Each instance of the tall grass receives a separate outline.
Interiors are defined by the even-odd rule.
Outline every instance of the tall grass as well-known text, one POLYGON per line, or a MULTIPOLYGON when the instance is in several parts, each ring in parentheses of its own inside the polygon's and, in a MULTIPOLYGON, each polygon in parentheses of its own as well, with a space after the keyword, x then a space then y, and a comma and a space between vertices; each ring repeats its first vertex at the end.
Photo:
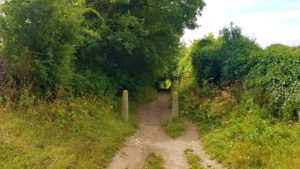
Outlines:
POLYGON ((202 98, 199 104, 200 105, 195 111, 195 116, 194 120, 198 122, 204 144, 207 150, 213 157, 235 169, 251 168, 256 169, 270 168, 275 169, 285 169, 298 168, 300 161, 300 127, 299 123, 280 121, 282 120, 269 118, 267 109, 263 108, 254 102, 252 97, 246 93, 239 93, 239 97, 234 97, 233 94, 223 95, 225 94, 212 98, 202 98))
POLYGON ((5 102, 0 109, 0 168, 96 168, 104 168, 118 150, 127 136, 133 133, 136 127, 136 114, 134 108, 130 113, 130 121, 126 123, 121 120, 117 102, 101 98, 75 98, 60 100, 56 100, 51 103, 24 97, 16 104, 5 102))

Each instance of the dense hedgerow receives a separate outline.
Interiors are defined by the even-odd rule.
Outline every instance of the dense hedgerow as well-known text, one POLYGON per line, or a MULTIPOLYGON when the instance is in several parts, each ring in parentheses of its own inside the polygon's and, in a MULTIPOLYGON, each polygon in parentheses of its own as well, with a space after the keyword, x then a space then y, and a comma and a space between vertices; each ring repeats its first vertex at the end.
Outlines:
POLYGON ((182 116, 186 116, 198 122, 204 144, 208 152, 215 158, 232 168, 251 168, 255 169, 260 168, 276 168, 280 169, 297 168, 300 164, 299 154, 300 154, 299 120, 300 98, 300 52, 299 47, 289 47, 282 45, 272 45, 264 49, 260 49, 253 41, 243 37, 237 38, 241 33, 239 29, 224 29, 220 37, 216 38, 209 36, 194 43, 187 53, 190 59, 182 59, 178 66, 183 70, 191 64, 194 70, 187 73, 181 76, 181 80, 176 89, 181 93, 180 98, 180 112, 182 116), (226 40, 226 36, 237 40, 226 40), (220 41, 219 46, 215 45, 220 41))
POLYGON ((147 0, 138 1, 134 0, 115 0, 103 1, 91 0, 87 1, 77 0, 30 0, 26 1, 14 0, 5 0, 0 5, 0 36, 1 50, 0 59, 6 61, 6 75, 11 83, 12 88, 19 88, 28 87, 36 95, 42 96, 47 93, 51 93, 55 97, 57 90, 62 87, 76 95, 115 95, 126 89, 137 95, 143 93, 142 88, 146 86, 154 87, 157 82, 163 78, 171 76, 171 67, 176 65, 178 49, 180 45, 180 38, 186 28, 193 29, 197 27, 196 18, 200 15, 205 4, 202 0, 176 1, 169 0, 165 1, 147 0))
POLYGON ((198 83, 202 85, 203 81, 208 80, 213 83, 218 83, 221 77, 221 62, 220 51, 223 42, 222 39, 215 39, 213 35, 209 35, 203 39, 194 43, 192 47, 192 50, 190 55, 192 59, 192 63, 193 67, 196 77, 198 83))
POLYGON ((263 51, 255 54, 253 58, 257 63, 252 69, 246 80, 245 85, 247 89, 252 89, 258 102, 262 105, 267 107, 274 117, 281 118, 288 120, 293 120, 298 121, 298 115, 300 112, 300 50, 296 48, 289 47, 281 45, 272 45, 263 51))
POLYGON ((223 87, 227 84, 233 84, 237 82, 245 87, 245 90, 251 90, 257 102, 263 107, 267 107, 269 111, 269 115, 273 118, 297 121, 300 107, 300 86, 299 88, 300 80, 300 49, 281 45, 272 45, 264 50, 260 49, 254 41, 242 35, 240 27, 236 27, 232 24, 227 28, 226 26, 221 32, 219 38, 215 38, 211 35, 195 42, 192 46, 190 56, 192 59, 192 64, 198 84, 205 87, 207 83, 218 85, 223 87))
POLYGON ((3 45, 0 56, 6 63, 6 76, 10 77, 13 87, 18 88, 25 86, 30 87, 37 95, 44 94, 48 91, 54 92, 58 86, 69 86, 74 71, 73 67, 74 55, 77 46, 80 42, 82 38, 81 29, 81 24, 83 20, 83 10, 82 5, 79 1, 75 4, 70 0, 34 0, 26 1, 12 0, 10 1, 4 1, 0 6, 0 38, 3 45))
POLYGON ((260 50, 259 46, 254 41, 243 35, 240 28, 230 23, 230 27, 226 27, 220 32, 220 36, 216 38, 212 35, 207 36, 200 40, 195 42, 194 43, 191 48, 191 55, 193 68, 195 73, 198 84, 202 85, 206 81, 213 84, 217 85, 223 82, 230 82, 238 81, 244 78, 252 68, 254 63, 252 62, 250 57, 252 53, 260 50))
POLYGON ((230 82, 242 80, 249 72, 253 66, 253 63, 250 56, 260 50, 258 44, 253 40, 242 34, 241 28, 237 26, 234 26, 232 22, 229 27, 225 27, 220 33, 221 37, 224 42, 219 52, 219 57, 221 57, 221 81, 225 81, 230 82))
POLYGON ((300 129, 298 123, 289 123, 277 121, 265 115, 269 113, 269 110, 262 107, 254 102, 252 94, 250 91, 236 98, 229 91, 228 96, 224 95, 218 96, 212 99, 202 98, 197 114, 201 115, 205 113, 209 115, 198 122, 200 129, 203 135, 203 141, 207 151, 217 159, 230 166, 230 168, 237 169, 241 168, 258 169, 269 168, 280 169, 297 168, 300 160, 300 148, 299 150, 300 140, 299 134, 300 129))

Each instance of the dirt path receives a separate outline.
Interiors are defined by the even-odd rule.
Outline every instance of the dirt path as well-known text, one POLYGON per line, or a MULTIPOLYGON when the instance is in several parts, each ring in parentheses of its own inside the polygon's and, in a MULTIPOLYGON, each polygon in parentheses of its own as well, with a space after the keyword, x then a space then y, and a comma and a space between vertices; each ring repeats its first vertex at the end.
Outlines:
POLYGON ((191 149, 195 151, 200 157, 205 165, 210 166, 217 169, 221 169, 226 168, 219 164, 215 161, 210 159, 208 155, 204 151, 199 139, 196 126, 189 122, 185 131, 182 136, 174 140, 169 137, 165 134, 163 130, 160 126, 163 121, 171 115, 170 102, 170 95, 166 93, 160 93, 157 99, 153 102, 140 107, 138 111, 140 119, 140 127, 136 134, 131 137, 126 141, 125 145, 114 158, 111 163, 108 167, 108 169, 141 169, 143 166, 147 157, 151 152, 155 152, 162 155, 165 161, 165 169, 189 169, 188 165, 184 156, 184 150, 191 149))

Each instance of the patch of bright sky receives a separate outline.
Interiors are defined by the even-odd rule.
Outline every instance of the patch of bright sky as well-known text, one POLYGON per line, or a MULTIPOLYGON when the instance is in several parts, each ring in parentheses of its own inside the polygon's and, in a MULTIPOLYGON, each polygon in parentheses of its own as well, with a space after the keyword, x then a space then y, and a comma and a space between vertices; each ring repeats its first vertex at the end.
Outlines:
POLYGON ((205 0, 206 4, 201 17, 198 17, 198 23, 200 27, 194 30, 186 30, 184 35, 182 41, 189 45, 194 40, 199 39, 208 34, 212 33, 217 36, 222 28, 230 23, 231 21, 242 28, 244 34, 251 38, 255 38, 258 43, 263 47, 276 43, 280 43, 292 46, 300 46, 300 0, 223 0, 205 0))

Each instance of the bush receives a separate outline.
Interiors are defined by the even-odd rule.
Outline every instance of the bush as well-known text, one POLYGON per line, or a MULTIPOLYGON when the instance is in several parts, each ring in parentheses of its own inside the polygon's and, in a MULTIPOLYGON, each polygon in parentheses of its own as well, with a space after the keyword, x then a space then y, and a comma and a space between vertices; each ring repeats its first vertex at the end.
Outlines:
POLYGON ((20 87, 33 85, 33 89, 43 95, 48 91, 54 92, 59 85, 68 85, 72 78, 73 72, 72 63, 74 59, 73 55, 75 51, 75 47, 79 42, 81 38, 81 26, 83 18, 82 15, 83 9, 79 1, 76 3, 70 0, 61 1, 59 0, 34 0, 25 2, 17 0, 12 0, 1 3, 0 28, 0 34, 3 45, 3 58, 6 60, 8 69, 7 73, 11 75, 18 86, 20 87))
POLYGON ((239 103, 235 104, 233 108, 229 111, 225 110, 230 103, 218 111, 212 111, 212 116, 219 118, 207 119, 198 122, 203 135, 204 144, 209 152, 216 158, 224 163, 227 163, 232 168, 290 168, 291 165, 293 168, 299 164, 299 149, 295 148, 299 143, 300 139, 298 132, 300 128, 298 124, 290 124, 279 122, 275 122, 267 116, 265 116, 269 111, 265 109, 253 102, 250 95, 246 94, 241 98, 239 103), (217 115, 223 111, 228 112, 220 116, 217 115))
POLYGON ((113 96, 117 93, 117 89, 116 84, 113 83, 111 79, 107 77, 104 73, 95 73, 97 72, 92 73, 88 71, 84 74, 76 74, 72 82, 72 88, 75 95, 84 96, 113 96))
POLYGON ((250 57, 252 53, 259 51, 259 48, 255 41, 243 35, 240 27, 236 26, 232 23, 228 26, 230 27, 226 27, 221 31, 220 35, 223 40, 224 41, 219 53, 221 60, 221 81, 227 81, 231 82, 243 79, 248 73, 254 65, 250 57))
POLYGON ((220 95, 221 91, 220 88, 214 85, 207 84, 204 83, 202 87, 199 87, 195 82, 193 83, 184 83, 178 86, 177 89, 179 91, 180 95, 180 113, 179 111, 180 116, 187 117, 191 119, 198 120, 203 120, 203 119, 208 117, 210 112, 206 110, 208 109, 202 109, 203 107, 203 101, 207 99, 211 99, 216 96, 220 95), (199 112, 199 108, 201 109, 199 112))
POLYGON ((231 23, 229 27, 225 27, 220 33, 219 38, 214 38, 214 36, 210 35, 200 40, 195 42, 191 48, 191 55, 193 68, 198 82, 198 84, 202 85, 204 81, 214 84, 218 85, 222 81, 227 81, 230 83, 241 80, 245 77, 254 65, 255 63, 250 56, 254 53, 260 50, 260 49, 253 39, 252 40, 242 34, 241 28, 235 26, 231 23))
POLYGON ((222 40, 220 39, 216 39, 212 36, 214 35, 210 35, 199 41, 194 42, 190 56, 192 59, 193 70, 194 70, 198 84, 202 85, 205 80, 207 80, 212 83, 218 83, 221 77, 221 65, 219 54, 220 48, 221 50, 222 40))
POLYGON ((264 51, 258 52, 255 56, 257 63, 253 68, 247 78, 245 83, 245 87, 254 91, 256 100, 262 105, 267 107, 270 112, 272 113, 273 117, 282 118, 286 120, 293 120, 297 121, 300 110, 300 49, 292 48, 280 45, 274 45, 269 47, 264 51))

